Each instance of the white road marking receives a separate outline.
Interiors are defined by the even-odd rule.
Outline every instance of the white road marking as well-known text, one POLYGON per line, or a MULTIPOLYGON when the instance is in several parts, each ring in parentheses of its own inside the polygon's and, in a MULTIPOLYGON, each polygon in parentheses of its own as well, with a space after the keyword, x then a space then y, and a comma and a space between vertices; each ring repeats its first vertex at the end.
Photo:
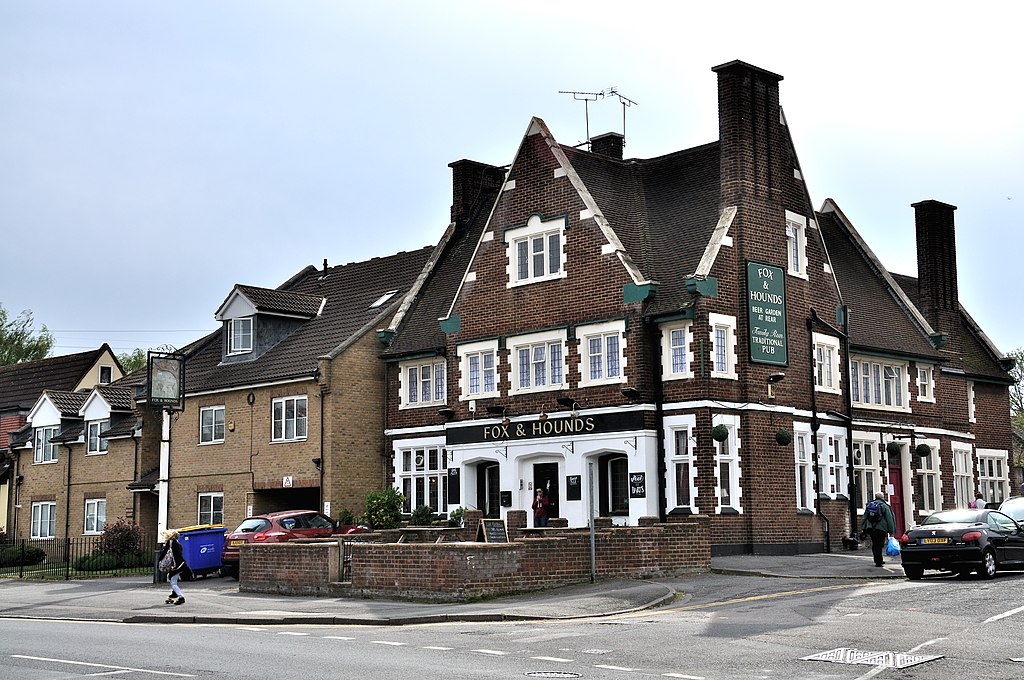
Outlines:
POLYGON ((407 644, 402 642, 390 641, 375 640, 370 642, 373 644, 377 644, 391 646, 404 646, 407 644))
POLYGON ((310 634, 306 632, 282 631, 280 631, 276 634, 280 635, 293 636, 307 636, 310 634))
POLYGON ((96 677, 113 675, 124 674, 134 672, 129 670, 115 670, 113 671, 108 671, 86 674, 81 677, 96 677))
POLYGON ((239 627, 238 630, 242 630, 256 632, 261 632, 266 630, 265 628, 255 627, 239 627))
POLYGON ((705 680, 704 676, 694 676, 682 674, 672 673, 664 673, 662 677, 666 677, 677 678, 687 680, 705 680))
POLYGON ((507 655, 507 652, 494 650, 480 649, 474 649, 473 652, 497 656, 502 656, 507 655))
POLYGON ((1024 611, 1024 607, 1019 607, 989 618, 983 621, 983 623, 991 623, 1016 614, 1024 611))
POLYGON ((555 657, 539 656, 530 657, 530 659, 537 660, 546 661, 558 663, 570 663, 574 661, 571 659, 555 657))
POLYGON ((947 640, 948 638, 943 637, 934 639, 924 642, 908 651, 908 653, 912 654, 917 652, 923 648, 932 645, 936 644, 939 642, 947 640))
POLYGON ((179 677, 197 677, 191 674, 167 672, 138 668, 115 666, 107 664, 99 664, 60 659, 19 655, 11 655, 11 658, 19 658, 29 660, 44 661, 49 662, 108 669, 135 672, 148 673, 157 675, 179 677))
POLYGON ((450 647, 434 646, 425 646, 421 649, 433 650, 444 651, 449 651, 454 649, 450 647))
POLYGON ((354 640, 357 638, 352 637, 338 636, 324 636, 324 639, 346 640, 354 640))
POLYGON ((631 668, 621 667, 609 665, 596 665, 593 667, 609 670, 613 670, 631 672, 636 669, 631 668))

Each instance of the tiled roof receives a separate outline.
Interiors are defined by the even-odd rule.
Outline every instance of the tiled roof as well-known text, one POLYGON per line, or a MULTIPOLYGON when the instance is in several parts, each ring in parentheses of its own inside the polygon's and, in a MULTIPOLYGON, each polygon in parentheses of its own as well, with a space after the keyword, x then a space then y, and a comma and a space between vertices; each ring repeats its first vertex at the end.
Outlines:
POLYGON ((109 427, 100 433, 102 437, 107 438, 130 436, 134 433, 136 428, 141 425, 141 420, 132 414, 126 414, 111 417, 109 427))
POLYGON ((63 417, 77 417, 81 409, 90 393, 90 391, 86 390, 75 392, 52 390, 46 390, 45 393, 63 417))
POLYGON ((942 356, 931 344, 921 326, 916 323, 907 307, 902 303, 858 243, 842 220, 834 212, 816 213, 817 223, 826 246, 843 301, 850 309, 849 335, 853 350, 869 350, 899 355, 908 355, 940 361, 942 356))
POLYGON ((25 423, 22 427, 12 432, 8 433, 10 447, 14 447, 22 445, 31 441, 33 436, 33 429, 30 423, 25 423))
MULTIPOLYGON (((999 363, 1001 357, 997 356, 988 342, 980 336, 981 330, 960 304, 960 323, 957 332, 960 340, 965 372, 970 376, 990 378, 1000 380, 1012 380, 999 363)), ((906 275, 890 274, 915 305, 919 302, 918 278, 906 275)))
POLYGON ((239 284, 235 288, 248 299, 256 308, 258 312, 277 314, 297 315, 307 318, 312 318, 316 316, 323 302, 323 296, 306 294, 290 290, 271 289, 239 284))
POLYGON ((146 472, 137 479, 127 485, 127 489, 134 491, 141 491, 154 489, 159 478, 159 468, 157 467, 146 472))
POLYGON ((79 420, 75 421, 62 421, 61 428, 57 434, 51 437, 51 442, 62 443, 69 443, 78 441, 82 437, 85 428, 84 421, 79 420))
POLYGON ((134 397, 135 391, 133 387, 110 386, 97 386, 98 392, 108 404, 112 410, 127 411, 132 411, 134 404, 134 397))
POLYGON ((221 389, 311 376, 318 367, 318 357, 328 355, 353 338, 387 325, 386 320, 420 274, 433 249, 427 247, 419 250, 328 268, 326 272, 309 267, 286 283, 287 291, 311 298, 326 298, 326 303, 320 315, 304 323, 293 333, 254 361, 221 364, 221 331, 214 332, 188 349, 185 367, 185 393, 202 390, 221 389), (394 290, 399 291, 385 307, 371 307, 382 295, 394 290))
POLYGON ((27 410, 32 407, 42 392, 47 389, 60 390, 73 390, 104 352, 111 351, 105 343, 100 348, 81 353, 58 356, 31 362, 27 362, 0 367, 0 411, 11 409, 27 410))

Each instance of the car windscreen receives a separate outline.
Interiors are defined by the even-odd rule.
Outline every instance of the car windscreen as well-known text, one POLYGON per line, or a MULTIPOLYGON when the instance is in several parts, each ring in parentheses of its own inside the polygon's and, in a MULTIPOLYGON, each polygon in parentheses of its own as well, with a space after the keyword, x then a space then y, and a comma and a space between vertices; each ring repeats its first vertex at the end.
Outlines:
POLYGON ((999 510, 1017 520, 1024 520, 1024 497, 1015 497, 1017 498, 1008 499, 999 506, 999 510))
POLYGON ((232 533, 249 533, 264 530, 270 526, 270 522, 263 518, 250 518, 243 521, 232 533))
POLYGON ((973 523, 981 521, 982 511, 966 509, 960 509, 933 513, 924 519, 922 525, 928 525, 948 523, 973 523))
POLYGON ((313 515, 307 517, 309 528, 316 529, 333 529, 334 525, 332 521, 322 515, 313 515))

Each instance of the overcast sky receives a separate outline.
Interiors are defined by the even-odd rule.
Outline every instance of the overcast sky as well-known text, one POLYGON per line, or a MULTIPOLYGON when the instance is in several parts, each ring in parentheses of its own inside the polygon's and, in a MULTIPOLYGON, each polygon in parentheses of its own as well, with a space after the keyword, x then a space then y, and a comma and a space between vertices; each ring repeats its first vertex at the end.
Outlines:
MULTIPOLYGON (((1024 322, 1016 304, 1024 249, 1024 113, 1021 3, 904 2, 816 3, 730 2, 715 10, 685 2, 274 2, 217 0, 162 2, 0 0, 0 302, 12 316, 26 308, 55 334, 57 355, 109 344, 118 352, 169 344, 179 347, 217 327, 212 315, 236 282, 275 288, 306 265, 339 264, 435 244, 447 224, 451 197, 450 161, 467 158, 497 165, 509 164, 532 116, 543 117, 559 142, 574 145, 586 139, 584 105, 559 90, 597 92, 613 87, 637 104, 625 110, 626 156, 645 158, 717 140, 716 66, 737 58, 782 75, 781 98, 814 206, 833 197, 890 271, 916 275, 912 203, 931 198, 956 205, 960 299, 1003 353, 1024 345, 1024 322)), ((590 132, 623 131, 623 106, 612 96, 589 104, 590 132)))

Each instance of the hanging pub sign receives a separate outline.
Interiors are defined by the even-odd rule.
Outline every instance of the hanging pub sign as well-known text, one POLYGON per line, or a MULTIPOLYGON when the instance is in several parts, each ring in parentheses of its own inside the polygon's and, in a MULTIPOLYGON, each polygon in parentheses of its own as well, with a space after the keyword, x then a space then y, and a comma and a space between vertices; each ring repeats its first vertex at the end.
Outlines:
POLYGON ((646 498, 646 472, 633 472, 629 474, 630 498, 646 498))
POLYGON ((566 501, 580 501, 582 498, 582 492, 581 475, 570 475, 566 477, 566 501))
POLYGON ((751 361, 784 366, 788 364, 785 293, 785 273, 782 268, 754 262, 747 262, 747 297, 750 355, 751 361))
POLYGON ((183 393, 185 356, 181 354, 149 351, 147 359, 148 399, 150 405, 165 407, 171 410, 183 410, 183 393))

